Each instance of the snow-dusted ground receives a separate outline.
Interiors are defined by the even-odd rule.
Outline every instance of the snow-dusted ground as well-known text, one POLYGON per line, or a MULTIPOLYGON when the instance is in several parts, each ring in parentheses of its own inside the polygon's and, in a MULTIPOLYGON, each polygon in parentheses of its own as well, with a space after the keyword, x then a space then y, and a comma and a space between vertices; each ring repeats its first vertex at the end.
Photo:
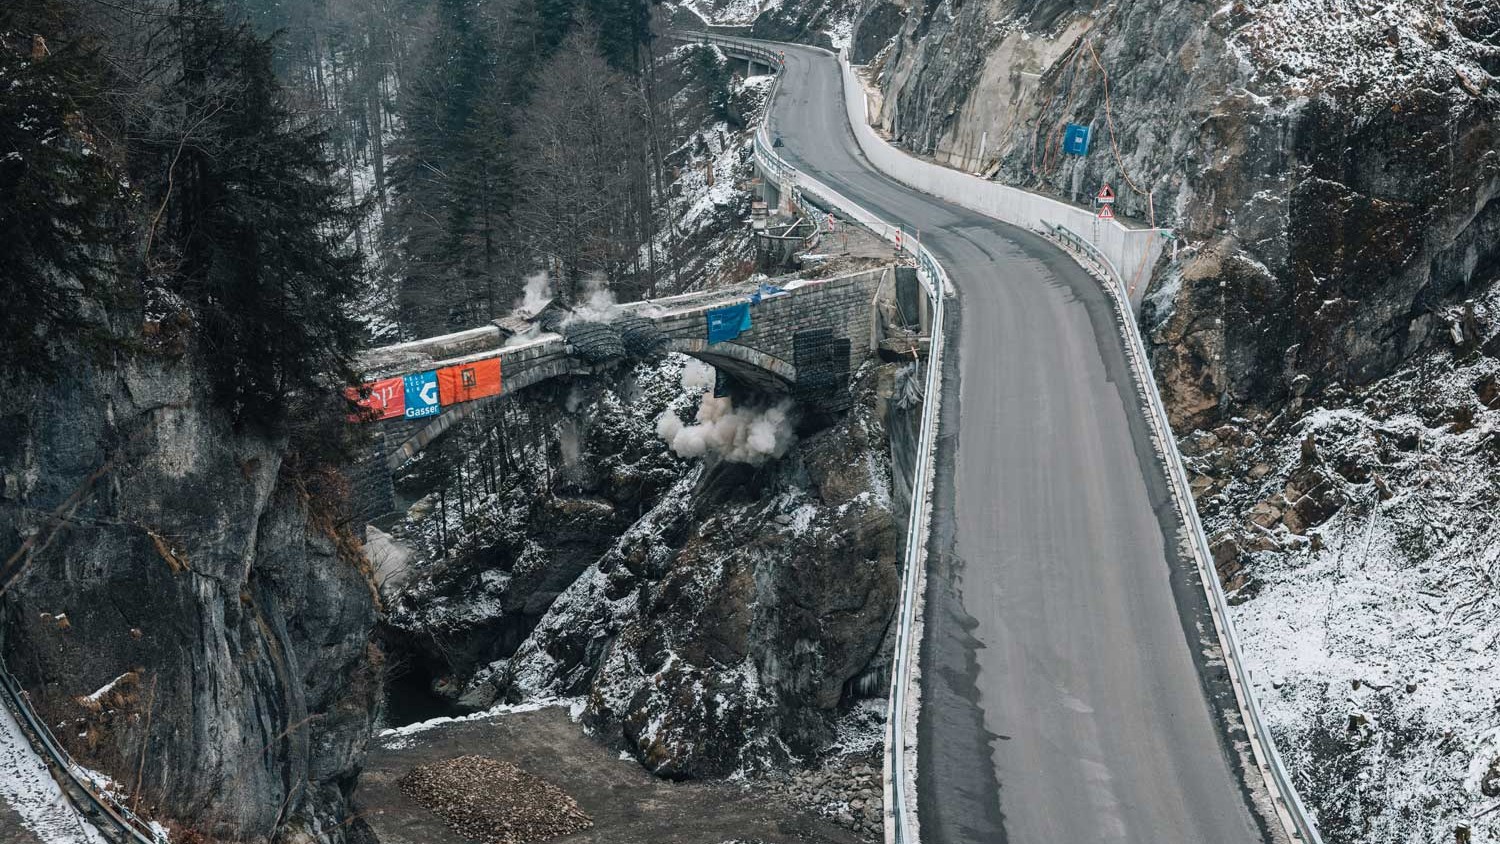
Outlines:
MULTIPOLYGON (((745 186, 751 175, 751 129, 736 129, 723 121, 716 121, 691 134, 682 146, 668 154, 679 170, 670 189, 671 199, 661 204, 668 217, 659 226, 652 248, 659 254, 677 254, 682 273, 671 282, 675 292, 708 289, 742 281, 754 270, 754 243, 747 229, 750 195, 745 186)), ((747 126, 754 126, 772 83, 772 76, 762 75, 738 80, 732 94, 744 105, 747 126)), ((673 107, 680 112, 688 108, 689 91, 682 91, 673 107)), ((679 47, 670 58, 679 60, 687 47, 679 47)))
MULTIPOLYGON (((1480 353, 1442 350, 1355 394, 1333 397, 1282 422, 1250 423, 1195 434, 1183 443, 1192 465, 1223 491, 1199 500, 1211 536, 1231 536, 1248 581, 1236 596, 1234 614, 1266 718, 1329 842, 1451 842, 1458 824, 1472 824, 1473 842, 1500 842, 1500 531, 1500 361, 1480 353), (1313 457, 1304 458, 1306 437, 1312 436, 1313 457)), ((1500 296, 1493 291, 1477 308, 1480 325, 1493 325, 1500 314, 1500 296)))
POLYGON ((832 43, 833 48, 837 51, 845 50, 851 45, 853 32, 853 20, 852 15, 846 14, 835 19, 826 27, 825 31, 832 43))
POLYGON ((42 844, 104 844, 104 840, 93 826, 81 819, 64 798, 59 787, 50 775, 44 763, 33 752, 19 726, 5 707, 0 706, 0 840, 25 842, 24 833, 29 832, 42 844), (9 822, 4 808, 10 808, 23 830, 4 829, 9 822))
POLYGON ((781 0, 686 0, 681 4, 691 10, 710 25, 749 25, 762 13, 773 10, 781 5, 781 0))
POLYGON ((1466 5, 1451 0, 1245 0, 1224 5, 1215 15, 1237 29, 1232 40, 1262 82, 1279 88, 1291 96, 1315 96, 1326 91, 1356 104, 1361 112, 1383 108, 1417 86, 1443 92, 1455 83, 1472 88, 1475 97, 1489 75, 1480 66, 1481 55, 1494 53, 1495 47, 1482 45, 1464 23, 1478 18, 1483 1, 1466 5))

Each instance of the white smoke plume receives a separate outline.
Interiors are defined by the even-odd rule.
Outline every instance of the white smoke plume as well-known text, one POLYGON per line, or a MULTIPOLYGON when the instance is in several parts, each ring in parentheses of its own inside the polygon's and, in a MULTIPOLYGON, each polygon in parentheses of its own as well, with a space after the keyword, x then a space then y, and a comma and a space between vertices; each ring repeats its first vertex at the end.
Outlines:
POLYGON ((714 368, 706 363, 695 358, 689 358, 681 373, 680 379, 683 390, 687 392, 701 392, 713 388, 716 379, 714 368))
POLYGON ((581 450, 580 434, 576 420, 570 417, 564 417, 558 427, 560 449, 564 467, 571 468, 577 464, 580 456, 581 450))
POLYGON ((680 457, 693 458, 711 454, 725 460, 759 465, 766 460, 782 457, 795 442, 796 438, 791 417, 792 402, 787 399, 769 407, 737 409, 730 398, 704 394, 693 424, 684 424, 674 411, 668 410, 656 419, 656 432, 680 457))
POLYGON ((574 306, 572 313, 563 323, 579 320, 598 322, 610 322, 617 315, 618 307, 614 294, 607 286, 607 281, 601 274, 591 274, 584 279, 579 303, 574 306))
POLYGON ((523 296, 515 302, 514 308, 519 311, 523 311, 527 316, 534 316, 554 295, 548 275, 544 272, 539 272, 526 277, 523 296))

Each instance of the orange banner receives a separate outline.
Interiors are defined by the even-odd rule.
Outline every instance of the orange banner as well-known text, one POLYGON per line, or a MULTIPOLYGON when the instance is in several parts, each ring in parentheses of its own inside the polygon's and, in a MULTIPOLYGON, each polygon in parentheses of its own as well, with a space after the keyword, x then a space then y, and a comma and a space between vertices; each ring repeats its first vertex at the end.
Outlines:
POLYGON ((350 418, 350 422, 375 421, 402 416, 405 408, 403 380, 400 376, 367 383, 359 387, 349 387, 345 389, 345 395, 362 409, 350 418))
POLYGON ((498 357, 470 363, 446 367, 437 371, 440 401, 442 406, 500 394, 502 389, 501 362, 498 357))

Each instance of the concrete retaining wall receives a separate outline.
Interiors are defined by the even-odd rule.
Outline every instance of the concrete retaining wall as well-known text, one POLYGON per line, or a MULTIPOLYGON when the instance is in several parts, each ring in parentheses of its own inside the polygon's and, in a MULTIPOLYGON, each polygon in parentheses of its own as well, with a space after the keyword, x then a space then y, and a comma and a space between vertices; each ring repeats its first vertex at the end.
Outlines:
POLYGON ((839 57, 849 124, 862 151, 879 171, 908 186, 1007 223, 1033 230, 1044 230, 1060 224, 1094 245, 1110 265, 1109 269, 1129 292, 1132 306, 1138 308, 1155 263, 1165 243, 1161 229, 1132 229, 1112 220, 1099 220, 1093 212, 1061 201, 982 178, 911 156, 885 140, 868 124, 867 93, 844 54, 839 57))

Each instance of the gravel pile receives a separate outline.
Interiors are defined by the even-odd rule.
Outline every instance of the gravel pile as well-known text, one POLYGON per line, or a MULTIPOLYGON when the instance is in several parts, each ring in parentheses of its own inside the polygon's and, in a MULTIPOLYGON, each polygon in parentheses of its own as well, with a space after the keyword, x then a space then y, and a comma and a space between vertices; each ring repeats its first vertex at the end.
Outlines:
POLYGON ((523 771, 511 764, 481 756, 468 755, 414 768, 396 783, 402 792, 441 817, 455 834, 482 844, 533 844, 591 827, 593 823, 572 798, 551 783, 523 771))
POLYGON ((849 758, 832 761, 823 769, 796 772, 789 780, 769 783, 769 790, 774 794, 783 795, 799 806, 811 810, 860 835, 867 841, 876 842, 883 840, 883 786, 879 769, 879 757, 873 757, 866 763, 849 758))

